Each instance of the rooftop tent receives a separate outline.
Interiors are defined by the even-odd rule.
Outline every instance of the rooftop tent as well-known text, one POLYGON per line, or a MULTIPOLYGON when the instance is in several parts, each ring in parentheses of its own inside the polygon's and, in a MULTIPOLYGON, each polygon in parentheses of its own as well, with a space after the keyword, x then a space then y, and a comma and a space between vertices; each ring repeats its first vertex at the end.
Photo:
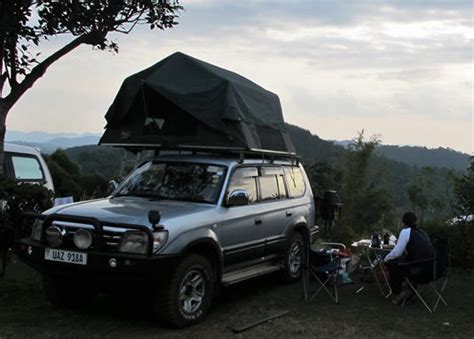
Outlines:
POLYGON ((138 148, 156 147, 167 148, 201 148, 247 150, 263 150, 293 153, 294 148, 284 126, 283 114, 278 96, 268 91, 240 75, 204 62, 179 52, 177 52, 148 68, 125 79, 106 115, 107 125, 99 144, 138 148))

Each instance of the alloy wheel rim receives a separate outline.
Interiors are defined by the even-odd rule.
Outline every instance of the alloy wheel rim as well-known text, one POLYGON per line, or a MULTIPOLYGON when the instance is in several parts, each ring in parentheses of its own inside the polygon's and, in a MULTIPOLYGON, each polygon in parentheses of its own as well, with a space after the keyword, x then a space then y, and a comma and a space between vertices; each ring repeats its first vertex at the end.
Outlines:
POLYGON ((296 242, 291 245, 288 261, 290 274, 294 276, 295 276, 299 273, 301 265, 302 260, 301 251, 301 245, 297 242, 296 242))
POLYGON ((179 298, 180 306, 183 311, 188 314, 193 314, 201 307, 205 293, 205 285, 204 276, 201 271, 197 270, 192 270, 187 272, 181 283, 179 293, 179 298))

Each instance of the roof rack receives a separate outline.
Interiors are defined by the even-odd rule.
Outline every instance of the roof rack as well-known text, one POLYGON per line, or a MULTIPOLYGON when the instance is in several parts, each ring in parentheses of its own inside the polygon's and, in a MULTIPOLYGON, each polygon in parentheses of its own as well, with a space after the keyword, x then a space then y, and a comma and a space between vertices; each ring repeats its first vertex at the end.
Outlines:
POLYGON ((262 160, 289 160, 299 162, 300 157, 296 153, 262 149, 246 149, 237 147, 233 148, 226 147, 212 146, 182 145, 178 145, 170 146, 158 144, 148 144, 104 143, 100 143, 100 145, 104 145, 116 147, 122 147, 132 152, 140 152, 146 150, 154 150, 158 155, 160 151, 187 151, 193 154, 222 154, 235 155, 239 156, 242 163, 246 156, 262 157, 262 160))

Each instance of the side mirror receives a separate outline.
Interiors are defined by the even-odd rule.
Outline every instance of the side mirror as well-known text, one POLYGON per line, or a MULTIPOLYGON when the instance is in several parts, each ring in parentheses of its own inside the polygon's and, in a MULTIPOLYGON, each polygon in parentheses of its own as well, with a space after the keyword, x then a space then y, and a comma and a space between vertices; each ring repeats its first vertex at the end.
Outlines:
POLYGON ((158 225, 161 219, 161 212, 156 210, 150 210, 148 214, 148 219, 153 228, 155 230, 157 223, 158 225))
POLYGON ((249 193, 247 190, 243 189, 236 189, 229 194, 227 198, 226 205, 230 207, 231 206, 239 206, 248 205, 249 203, 249 193))
POLYGON ((115 191, 118 187, 119 186, 118 182, 114 180, 110 180, 108 183, 109 189, 109 193, 111 193, 115 191))

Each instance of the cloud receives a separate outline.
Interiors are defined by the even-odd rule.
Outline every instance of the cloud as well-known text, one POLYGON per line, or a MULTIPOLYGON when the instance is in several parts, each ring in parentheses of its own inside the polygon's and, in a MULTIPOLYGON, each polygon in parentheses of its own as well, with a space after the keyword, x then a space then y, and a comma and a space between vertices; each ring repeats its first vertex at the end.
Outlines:
POLYGON ((192 24, 206 22, 217 27, 222 23, 229 25, 236 23, 240 26, 249 22, 266 24, 277 23, 283 24, 292 21, 297 21, 302 24, 315 23, 321 25, 351 26, 356 22, 378 19, 401 22, 417 22, 428 19, 451 19, 466 18, 472 9, 472 2, 468 0, 459 1, 455 0, 427 0, 423 1, 409 0, 398 0, 392 1, 382 0, 334 1, 314 0, 310 1, 296 0, 270 0, 258 1, 244 0, 240 1, 228 0, 200 1, 191 0, 182 2, 188 13, 195 12, 199 15, 189 19, 192 24), (233 13, 232 17, 228 17, 227 13, 233 13))
POLYGON ((388 80, 394 80, 405 81, 411 83, 423 81, 423 82, 427 81, 431 81, 437 79, 441 76, 439 69, 431 68, 422 68, 416 69, 405 69, 398 71, 382 72, 378 74, 378 78, 383 81, 388 80))
MULTIPOLYGON (((394 123, 411 117, 410 123, 420 132, 410 136, 415 144, 434 145, 436 136, 422 135, 428 130, 423 126, 438 126, 444 122, 446 127, 464 132, 445 131, 437 146, 448 146, 470 152, 473 147, 464 141, 471 131, 462 126, 472 126, 473 101, 472 96, 473 21, 471 1, 421 1, 417 0, 347 1, 275 0, 269 1, 181 0, 185 9, 176 28, 164 31, 151 31, 145 27, 138 27, 130 35, 112 34, 120 46, 120 53, 116 55, 91 50, 85 47, 75 51, 50 68, 47 73, 19 103, 9 119, 9 128, 21 130, 38 129, 71 132, 100 131, 105 124, 103 116, 125 77, 149 66, 178 50, 239 73, 279 94, 288 121, 303 126, 311 126, 313 132, 330 139, 350 139, 364 126, 389 137, 389 143, 405 143, 403 125, 394 123)), ((64 37, 47 43, 48 50, 53 50, 66 41, 64 37)))

